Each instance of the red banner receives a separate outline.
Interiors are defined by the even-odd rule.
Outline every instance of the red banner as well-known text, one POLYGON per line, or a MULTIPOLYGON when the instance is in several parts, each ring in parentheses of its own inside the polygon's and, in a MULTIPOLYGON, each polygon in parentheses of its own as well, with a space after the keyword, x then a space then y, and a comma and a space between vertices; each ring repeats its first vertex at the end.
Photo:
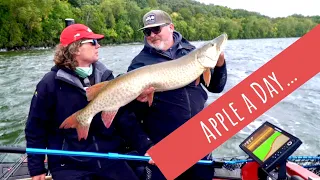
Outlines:
POLYGON ((230 138, 261 115, 302 85, 318 73, 320 69, 320 24, 313 29, 267 63, 211 104, 198 114, 154 146, 148 152, 151 157, 167 179, 174 179, 230 138))

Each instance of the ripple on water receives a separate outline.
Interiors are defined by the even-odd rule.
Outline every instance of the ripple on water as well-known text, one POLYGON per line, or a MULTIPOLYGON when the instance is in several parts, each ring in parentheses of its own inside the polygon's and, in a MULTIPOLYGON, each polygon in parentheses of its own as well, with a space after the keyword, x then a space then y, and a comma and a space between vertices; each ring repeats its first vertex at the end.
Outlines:
POLYGON ((19 119, 14 118, 10 119, 1 119, 0 134, 0 143, 6 145, 8 145, 15 141, 16 139, 19 135, 24 129, 24 121, 21 121, 19 117, 17 118, 19 119))

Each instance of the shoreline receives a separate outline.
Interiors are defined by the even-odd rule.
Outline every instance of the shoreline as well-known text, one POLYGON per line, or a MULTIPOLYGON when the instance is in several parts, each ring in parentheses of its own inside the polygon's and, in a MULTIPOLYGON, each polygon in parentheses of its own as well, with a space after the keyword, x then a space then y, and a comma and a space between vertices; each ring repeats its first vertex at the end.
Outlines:
MULTIPOLYGON (((42 50, 54 50, 56 45, 59 45, 57 44, 53 46, 44 47, 38 46, 40 47, 17 47, 9 49, 5 48, 0 49, 0 53, 11 52, 21 52, 25 51, 42 50)), ((115 44, 117 43, 111 44, 101 44, 101 47, 107 46, 111 46, 126 45, 139 45, 144 43, 142 42, 132 42, 130 43, 123 43, 115 44)))
MULTIPOLYGON (((0 53, 13 52, 33 51, 36 50, 54 50, 57 44, 53 46, 43 47, 17 47, 7 50, 9 49, 4 48, 0 49, 0 53)), ((128 45, 140 45, 144 43, 142 41, 138 41, 136 42, 123 43, 101 44, 101 47, 110 46, 128 45)), ((276 37, 274 38, 255 38, 237 39, 228 39, 231 40, 243 40, 266 39, 284 39, 297 38, 301 38, 299 37, 276 37)), ((210 40, 194 40, 189 42, 195 42, 208 41, 210 40)))

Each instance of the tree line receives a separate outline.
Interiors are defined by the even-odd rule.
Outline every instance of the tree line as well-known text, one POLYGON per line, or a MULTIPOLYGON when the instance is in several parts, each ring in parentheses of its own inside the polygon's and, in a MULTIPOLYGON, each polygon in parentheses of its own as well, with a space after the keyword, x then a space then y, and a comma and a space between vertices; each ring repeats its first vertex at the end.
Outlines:
POLYGON ((22 0, 0 0, 0 49, 14 50, 35 47, 52 47, 59 43, 59 36, 65 25, 65 18, 74 18, 76 23, 83 23, 90 27, 94 32, 104 34, 105 38, 100 44, 111 44, 137 42, 143 41, 143 33, 137 30, 143 26, 142 21, 142 16, 151 9, 162 9, 170 14, 174 22, 176 30, 182 33, 187 39, 192 41, 201 40, 209 40, 226 31, 230 39, 271 38, 294 37, 300 37, 320 23, 320 16, 304 16, 296 14, 283 18, 272 18, 260 14, 256 12, 252 12, 240 9, 231 9, 226 7, 214 5, 206 5, 193 0, 22 0))

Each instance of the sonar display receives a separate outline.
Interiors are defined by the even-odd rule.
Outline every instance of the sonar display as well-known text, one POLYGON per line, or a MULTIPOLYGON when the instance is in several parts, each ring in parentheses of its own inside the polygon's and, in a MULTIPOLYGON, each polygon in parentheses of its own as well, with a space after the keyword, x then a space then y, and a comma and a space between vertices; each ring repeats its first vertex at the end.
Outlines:
POLYGON ((289 137, 288 137, 284 135, 280 132, 268 126, 263 126, 260 130, 247 140, 244 146, 263 162, 265 161, 271 156, 289 140, 289 137))

